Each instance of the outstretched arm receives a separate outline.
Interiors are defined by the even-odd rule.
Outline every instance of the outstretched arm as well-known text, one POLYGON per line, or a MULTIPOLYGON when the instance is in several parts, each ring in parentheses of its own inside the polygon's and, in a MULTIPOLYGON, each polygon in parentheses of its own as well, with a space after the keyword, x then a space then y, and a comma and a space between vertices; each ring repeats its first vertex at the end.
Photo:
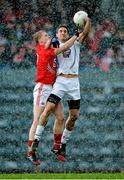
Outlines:
POLYGON ((78 32, 77 34, 76 34, 73 36, 67 41, 66 42, 63 46, 60 47, 55 49, 55 54, 57 55, 64 51, 66 51, 68 49, 74 44, 75 40, 77 40, 77 38, 79 34, 78 32))
POLYGON ((89 17, 87 17, 86 20, 85 26, 83 32, 80 33, 78 40, 81 44, 83 43, 90 31, 91 27, 91 21, 89 17))

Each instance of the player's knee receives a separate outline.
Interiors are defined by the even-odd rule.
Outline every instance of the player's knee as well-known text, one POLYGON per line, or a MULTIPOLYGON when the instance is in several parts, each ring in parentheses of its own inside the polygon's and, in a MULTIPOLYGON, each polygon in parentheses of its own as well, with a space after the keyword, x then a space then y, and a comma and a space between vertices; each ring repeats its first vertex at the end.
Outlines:
POLYGON ((66 127, 69 131, 73 131, 72 130, 74 127, 75 123, 78 118, 78 113, 73 113, 75 114, 71 114, 68 119, 66 123, 66 127))
POLYGON ((72 121, 76 121, 78 118, 78 113, 74 113, 76 114, 71 114, 70 117, 71 122, 72 121))
POLYGON ((64 122, 64 115, 58 115, 57 117, 56 115, 56 120, 58 123, 59 124, 63 124, 64 122))

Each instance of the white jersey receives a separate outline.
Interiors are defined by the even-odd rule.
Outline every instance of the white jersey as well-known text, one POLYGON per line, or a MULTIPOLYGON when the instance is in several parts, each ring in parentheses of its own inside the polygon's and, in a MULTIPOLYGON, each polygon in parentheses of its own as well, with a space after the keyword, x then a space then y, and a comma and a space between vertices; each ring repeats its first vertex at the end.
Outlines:
MULTIPOLYGON (((57 55, 58 64, 58 68, 57 73, 59 76, 61 73, 66 74, 74 74, 78 75, 79 71, 79 67, 80 55, 80 48, 81 44, 80 43, 76 41, 71 47, 70 49, 66 50, 67 51, 60 53, 62 54, 57 55)), ((65 44, 60 42, 60 48, 63 45, 65 44)))

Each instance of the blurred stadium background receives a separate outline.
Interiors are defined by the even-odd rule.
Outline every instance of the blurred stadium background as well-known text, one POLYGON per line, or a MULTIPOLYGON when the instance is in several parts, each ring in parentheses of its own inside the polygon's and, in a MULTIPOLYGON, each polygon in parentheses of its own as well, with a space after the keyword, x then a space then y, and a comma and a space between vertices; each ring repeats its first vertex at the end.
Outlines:
MULTIPOLYGON (((78 173, 85 172, 123 172, 124 164, 124 70, 124 7, 124 1, 106 0, 76 0, 71 1, 47 0, 10 0, 6 1, 0 0, 0 138, 0 173, 33 172, 74 172, 78 173), (42 138, 41 148, 39 148, 39 152, 40 156, 43 161, 42 165, 36 168, 31 165, 26 158, 28 134, 32 121, 33 116, 32 111, 32 104, 33 98, 32 93, 34 85, 35 75, 35 64, 36 59, 34 51, 34 47, 32 39, 32 35, 38 30, 42 28, 47 29, 50 35, 54 36, 56 27, 61 23, 67 23, 70 29, 70 35, 72 35, 74 30, 74 25, 72 20, 74 13, 80 10, 86 10, 92 20, 92 29, 90 34, 81 51, 80 73, 81 91, 81 95, 82 99, 80 116, 76 124, 73 134, 74 140, 70 139, 68 149, 67 147, 68 160, 65 164, 57 161, 50 151, 53 141, 52 127, 55 118, 51 117, 42 138)), ((64 99, 65 111, 65 118, 68 114, 68 107, 64 99)))

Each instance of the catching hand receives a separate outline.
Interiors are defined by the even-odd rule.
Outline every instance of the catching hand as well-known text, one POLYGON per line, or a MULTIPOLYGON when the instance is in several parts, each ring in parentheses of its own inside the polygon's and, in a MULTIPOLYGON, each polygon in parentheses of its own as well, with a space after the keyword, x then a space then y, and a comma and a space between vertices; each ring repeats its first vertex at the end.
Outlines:
POLYGON ((79 30, 79 25, 77 25, 75 30, 75 34, 78 38, 80 33, 79 30))

